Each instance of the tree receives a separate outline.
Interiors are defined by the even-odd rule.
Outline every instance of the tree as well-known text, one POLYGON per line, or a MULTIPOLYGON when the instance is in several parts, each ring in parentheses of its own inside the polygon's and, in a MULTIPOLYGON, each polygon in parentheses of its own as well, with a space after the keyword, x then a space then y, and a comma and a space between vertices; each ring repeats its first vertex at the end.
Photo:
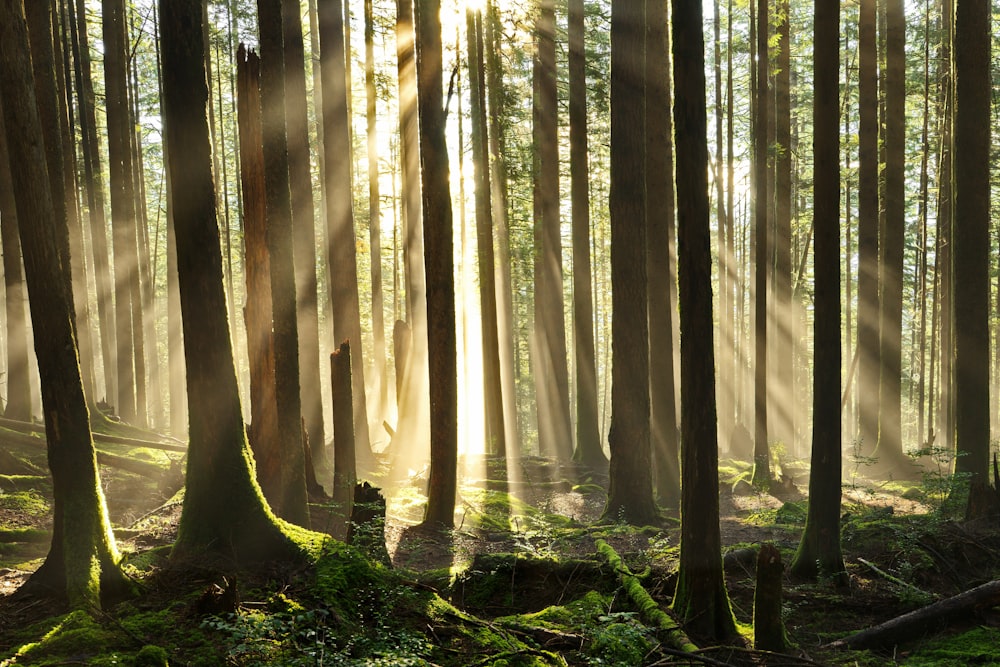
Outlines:
POLYGON ((326 194, 328 283, 333 317, 334 340, 349 341, 352 347, 352 388, 356 446, 358 450, 357 463, 363 469, 373 469, 373 461, 370 443, 361 341, 360 309, 351 181, 351 160, 344 158, 352 153, 348 109, 348 90, 346 69, 344 11, 341 0, 324 0, 318 6, 318 21, 320 33, 324 131, 325 189, 326 194))
POLYGON ((836 577, 840 584, 846 584, 840 537, 841 475, 841 407, 840 234, 839 83, 839 20, 840 2, 836 0, 816 0, 814 19, 815 66, 813 123, 814 129, 814 238, 815 292, 813 406, 812 450, 808 510, 806 526, 790 570, 801 577, 816 578, 819 574, 836 577))
POLYGON ((457 486, 457 345, 456 336, 453 237, 453 223, 443 101, 442 47, 439 0, 415 0, 416 33, 416 66, 418 86, 418 114, 422 176, 422 211, 427 294, 427 336, 430 395, 431 458, 427 508, 424 520, 426 526, 453 526, 457 486))
POLYGON ((573 277, 573 333, 576 374, 576 446, 573 459, 597 470, 605 470, 609 464, 602 447, 598 423, 597 373, 595 354, 590 229, 586 67, 584 28, 584 0, 570 0, 568 8, 570 162, 573 277))
POLYGON ((285 115, 284 54, 282 28, 283 22, 280 0, 258 0, 258 17, 260 25, 262 130, 266 203, 266 237, 269 260, 272 308, 272 334, 274 351, 275 391, 278 441, 271 445, 280 451, 275 460, 280 463, 277 483, 267 496, 277 515, 305 527, 309 520, 303 449, 298 354, 298 339, 288 156, 285 115))
POLYGON ((469 57, 472 133, 475 188, 475 204, 480 296, 484 394, 486 418, 486 443, 488 452, 502 456, 506 455, 506 439, 502 389, 493 232, 492 206, 489 167, 488 133, 486 115, 486 89, 482 11, 469 9, 467 15, 469 57))
POLYGON ((290 527, 274 517, 253 477, 253 463, 245 433, 226 313, 226 303, 207 121, 208 89, 206 83, 200 0, 176 0, 159 6, 163 66, 164 118, 166 125, 174 211, 188 391, 189 437, 185 498, 176 541, 171 556, 176 561, 208 555, 245 565, 276 559, 298 559, 303 557, 302 546, 291 537, 290 527))
POLYGON ((532 128, 533 146, 536 163, 534 178, 535 232, 535 272, 533 369, 535 384, 540 451, 561 461, 570 460, 572 453, 572 429, 569 408, 569 386, 563 300, 563 285, 559 203, 558 124, 558 104, 555 50, 555 0, 539 0, 535 29, 536 49, 533 72, 535 90, 532 128))
POLYGON ((981 0, 958 0, 956 6, 954 42, 955 112, 953 125, 954 137, 954 221, 953 225, 954 319, 961 325, 955 327, 954 357, 956 472, 970 474, 973 483, 986 484, 989 464, 990 440, 989 391, 989 301, 990 195, 990 107, 991 103, 989 5, 981 0))
POLYGON ((650 453, 650 415, 646 261, 646 187, 644 176, 646 145, 644 64, 646 4, 628 0, 613 0, 611 26, 611 185, 610 193, 611 239, 613 368, 612 373, 612 411, 609 435, 610 457, 610 484, 603 519, 624 520, 637 526, 656 522, 657 512, 653 494, 650 453))
POLYGON ((737 634, 724 581, 719 522, 718 454, 711 283, 711 244, 709 221, 707 133, 702 4, 700 0, 672 0, 672 35, 675 91, 674 110, 677 167, 676 171, 679 297, 681 336, 681 519, 680 564, 673 607, 692 634, 724 642, 737 634))
POLYGON ((314 464, 321 466, 325 460, 325 435, 322 404, 316 264, 316 235, 309 144, 304 51, 300 0, 282 0, 282 15, 285 80, 285 106, 294 260, 300 390, 300 401, 314 464))
POLYGON ((675 312, 670 286, 674 277, 675 263, 671 254, 671 229, 674 224, 674 208, 673 159, 668 21, 666 0, 656 0, 647 4, 646 62, 645 67, 647 149, 645 153, 647 204, 646 216, 647 250, 646 256, 647 272, 649 339, 650 433, 656 494, 660 503, 668 507, 678 507, 680 498, 679 457, 674 364, 674 340, 673 331, 675 312))
POLYGON ((118 557, 100 482, 74 336, 71 287, 58 246, 57 217, 46 168, 45 147, 37 108, 24 9, 21 0, 0 1, 0 57, 5 64, 0 70, 0 95, 10 162, 15 191, 19 234, 22 244, 32 320, 37 330, 46 334, 35 337, 50 470, 52 474, 54 509, 52 540, 47 558, 29 581, 52 590, 78 608, 99 606, 127 593, 130 585, 118 565, 118 557))
POLYGON ((0 243, 2 247, 4 286, 4 304, 6 320, 6 381, 7 387, 6 402, 3 413, 5 418, 30 422, 32 401, 29 373, 29 339, 25 313, 25 293, 16 206, 9 153, 2 116, 0 116, 0 243))
POLYGON ((753 132, 754 140, 754 212, 756 236, 754 290, 754 341, 755 345, 754 366, 754 463, 752 481, 755 486, 766 487, 771 481, 768 439, 768 405, 767 396, 768 374, 767 349, 768 321, 767 276, 770 264, 768 205, 768 156, 769 152, 767 126, 769 117, 768 64, 768 6, 766 0, 757 0, 757 86, 756 90, 753 132))
POLYGON ((880 239, 880 250, 883 261, 881 269, 880 329, 881 369, 879 388, 879 425, 877 453, 880 466, 897 474, 907 474, 908 463, 903 453, 901 419, 903 273, 904 269, 905 217, 905 20, 902 0, 886 0, 886 7, 885 130, 883 145, 886 155, 884 201, 885 224, 882 228, 884 235, 880 239))
POLYGON ((862 450, 867 454, 874 452, 878 438, 880 352, 878 326, 879 301, 878 282, 878 93, 876 34, 876 0, 860 0, 858 36, 859 155, 858 226, 858 297, 857 318, 859 434, 862 450))

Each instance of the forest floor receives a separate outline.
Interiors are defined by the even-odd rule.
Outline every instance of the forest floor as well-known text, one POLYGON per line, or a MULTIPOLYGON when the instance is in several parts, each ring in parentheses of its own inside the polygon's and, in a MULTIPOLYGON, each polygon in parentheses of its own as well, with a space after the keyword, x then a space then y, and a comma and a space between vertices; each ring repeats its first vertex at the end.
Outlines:
MULTIPOLYGON (((128 570, 144 590, 140 599, 80 618, 51 601, 17 591, 47 552, 51 519, 51 490, 45 467, 43 440, 6 443, 0 430, 0 665, 164 664, 147 644, 163 647, 171 665, 435 665, 693 665, 697 664, 840 665, 1000 665, 1000 611, 990 604, 955 619, 915 631, 875 652, 829 648, 828 643, 1000 577, 1000 521, 965 522, 949 514, 942 490, 949 478, 936 473, 912 483, 870 481, 859 465, 843 485, 842 540, 849 584, 838 589, 831 579, 809 584, 784 576, 782 614, 791 648, 782 656, 751 651, 755 556, 761 543, 776 544, 786 565, 791 561, 805 522, 807 469, 801 462, 785 461, 771 494, 747 486, 749 464, 725 459, 720 468, 721 526, 730 599, 745 646, 709 647, 695 656, 674 656, 667 635, 650 627, 625 593, 615 571, 597 556, 599 541, 611 545, 662 609, 667 609, 673 592, 679 552, 679 517, 666 513, 659 525, 638 527, 602 520, 605 480, 534 457, 520 462, 520 481, 504 489, 495 472, 461 485, 455 530, 431 533, 418 527, 424 502, 421 479, 381 480, 388 508, 384 534, 393 569, 364 569, 373 584, 341 595, 357 603, 349 612, 328 597, 319 599, 299 571, 240 579, 240 599, 230 608, 207 612, 198 606, 210 591, 230 584, 201 572, 176 578, 165 561, 180 517, 180 454, 127 444, 99 444, 100 449, 150 466, 144 475, 102 465, 102 478, 115 531, 128 570), (418 614, 407 606, 415 594, 425 597, 418 614)), ((330 529, 331 506, 321 501, 312 506, 313 529, 330 529)))

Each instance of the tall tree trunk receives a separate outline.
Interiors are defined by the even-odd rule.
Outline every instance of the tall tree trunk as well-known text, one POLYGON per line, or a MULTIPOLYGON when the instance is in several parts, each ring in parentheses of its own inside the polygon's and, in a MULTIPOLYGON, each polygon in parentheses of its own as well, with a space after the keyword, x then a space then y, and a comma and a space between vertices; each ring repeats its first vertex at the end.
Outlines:
POLYGON ((956 328, 954 344, 956 472, 970 475, 972 484, 987 484, 990 450, 989 385, 989 262, 990 238, 990 104, 991 100, 990 49, 990 5, 984 0, 958 0, 956 4, 954 43, 955 105, 954 126, 954 255, 954 319, 962 324, 956 328))
POLYGON ((345 71, 344 11, 340 0, 328 0, 320 3, 318 8, 324 107, 324 146, 326 173, 324 187, 326 191, 328 289, 332 305, 334 339, 338 341, 348 340, 352 347, 351 359, 355 433, 358 466, 362 470, 372 470, 374 464, 369 434, 362 348, 356 245, 352 202, 351 160, 344 158, 351 153, 348 101, 349 80, 345 71))
POLYGON ((497 259, 498 327, 501 343, 500 352, 505 422, 505 430, 511 442, 521 442, 521 430, 516 398, 515 375, 515 346, 508 210, 507 164, 502 120, 506 114, 502 72, 501 45, 498 7, 495 0, 487 0, 486 56, 488 100, 489 104, 489 128, 491 183, 497 259))
POLYGON ((791 72, 789 16, 790 7, 788 0, 778 2, 775 30, 779 40, 778 44, 774 92, 775 141, 774 237, 773 243, 774 261, 773 307, 774 311, 772 349, 776 352, 774 361, 774 386, 770 391, 775 398, 772 433, 775 439, 785 444, 789 451, 795 451, 795 407, 793 382, 794 341, 793 332, 795 316, 792 301, 792 269, 791 246, 792 242, 791 215, 792 191, 791 187, 792 167, 790 76, 791 72))
POLYGON ((573 280, 573 333, 576 373, 576 445, 574 460, 598 470, 606 470, 609 461, 603 451, 598 423, 597 375, 596 371, 591 259, 591 225, 590 221, 586 68, 584 10, 584 0, 570 0, 568 9, 569 71, 569 112, 573 280))
POLYGON ((675 278, 675 265, 671 250, 671 232, 674 224, 673 141, 673 127, 671 114, 670 69, 667 0, 654 0, 647 3, 646 28, 645 92, 646 112, 645 163, 647 206, 645 211, 649 356, 650 402, 650 439, 656 496, 660 503, 671 508, 679 506, 680 497, 679 452, 674 364, 674 341, 673 330, 676 311, 672 302, 669 286, 675 278))
POLYGON ((300 0, 282 0, 284 64, 285 70, 285 102, 293 239, 296 296, 301 405, 311 448, 312 462, 319 467, 325 467, 326 455, 322 397, 316 264, 316 236, 309 141, 304 50, 300 0))
POLYGON ((678 234, 678 267, 681 338, 681 443, 682 475, 680 564, 673 608, 690 633, 722 643, 737 635, 724 580, 719 521, 718 454, 711 278, 711 238, 709 224, 707 125, 702 6, 701 0, 672 0, 672 34, 675 92, 674 115, 677 159, 676 178, 678 234))
POLYGON ((729 442, 732 429, 733 402, 732 398, 733 378, 726 376, 731 369, 732 343, 732 334, 728 327, 729 321, 726 315, 730 309, 730 258, 727 254, 727 231, 731 226, 728 219, 732 212, 726 200, 727 181, 723 170, 724 152, 723 143, 723 123, 724 107, 722 95, 721 23, 719 1, 713 0, 714 89, 715 93, 714 115, 715 123, 715 154, 712 166, 716 197, 718 278, 719 290, 719 335, 716 341, 720 370, 719 378, 722 386, 722 394, 719 398, 720 437, 723 443, 729 442))
POLYGON ((280 559, 302 559, 303 550, 277 521, 264 500, 255 480, 243 421, 226 310, 221 248, 212 173, 207 115, 207 86, 199 0, 177 0, 160 5, 165 123, 172 182, 174 198, 179 281, 183 316, 190 420, 190 429, 185 496, 177 539, 170 557, 176 561, 210 554, 250 564, 280 559))
MULTIPOLYGON (((12 173, 32 320, 38 331, 46 333, 35 338, 54 498, 53 540, 46 560, 30 580, 55 591, 75 608, 94 608, 110 602, 130 588, 121 570, 100 482, 76 348, 70 278, 63 263, 68 259, 58 247, 63 244, 42 141, 43 131, 34 89, 54 88, 54 70, 46 72, 49 82, 33 81, 25 16, 21 0, 3 0, 0 5, 0 87, 10 164, 19 166, 12 173)), ((62 183, 61 169, 56 180, 62 183)))
POLYGON ((105 399, 117 405, 116 337, 112 293, 112 281, 106 234, 105 200, 97 132, 94 89, 91 77, 90 56, 84 0, 68 0, 75 11, 75 17, 70 17, 71 38, 73 42, 75 73, 80 114, 80 130, 84 161, 84 175, 86 184, 91 246, 93 258, 98 307, 98 322, 100 335, 104 381, 105 399))
POLYGON ((384 306, 381 248, 381 220, 379 179, 380 173, 378 153, 379 149, 376 118, 376 96, 374 50, 374 21, 372 0, 364 0, 365 42, 365 70, 369 207, 369 235, 372 311, 372 322, 374 349, 374 368, 378 389, 378 410, 379 422, 388 405, 387 361, 385 341, 384 306))
POLYGON ((558 123, 555 46, 555 0, 539 0, 539 11, 535 28, 536 52, 533 79, 537 90, 533 114, 533 143, 537 164, 534 188, 535 206, 538 214, 535 224, 535 341, 533 359, 536 393, 540 452, 564 463, 572 456, 572 429, 569 408, 569 390, 563 298, 562 257, 559 204, 558 123))
POLYGON ((279 443, 272 323, 273 319, 269 253, 267 248, 266 191, 264 176, 264 166, 260 80, 260 59, 253 51, 247 52, 241 43, 237 56, 238 98, 240 155, 244 208, 244 268, 246 283, 246 303, 243 314, 246 329, 250 379, 250 410, 249 441, 256 463, 256 477, 266 498, 274 497, 275 502, 280 502, 280 476, 282 453, 279 443))
POLYGON ((886 155, 885 176, 884 226, 885 236, 881 239, 880 248, 884 262, 882 272, 880 337, 882 370, 880 378, 878 455, 880 466, 898 474, 911 475, 913 471, 903 453, 901 426, 902 328, 902 309, 905 215, 905 20, 902 0, 886 0, 885 138, 883 144, 886 155))
POLYGON ((3 413, 6 418, 22 421, 32 421, 32 401, 29 371, 29 337, 25 309, 25 290, 14 187, 10 158, 2 115, 0 115, 0 246, 2 250, 4 285, 4 303, 6 323, 6 405, 3 413))
POLYGON ((767 487, 771 480, 768 439, 768 364, 767 360, 768 342, 768 301, 767 297, 769 260, 768 199, 768 137, 767 128, 769 115, 768 56, 768 8, 766 0, 757 0, 757 75, 756 106, 754 114, 754 207, 756 238, 754 280, 755 284, 754 333, 755 348, 754 363, 754 457, 753 482, 755 486, 767 487))
POLYGON ((279 450, 280 469, 277 484, 268 498, 277 515, 301 526, 308 526, 309 517, 305 479, 299 375, 298 340, 288 154, 285 120, 283 25, 280 0, 258 0, 258 15, 260 28, 262 128, 266 201, 266 243, 269 257, 272 306, 272 329, 275 371, 275 392, 279 441, 271 444, 279 450))
POLYGON ((417 0, 415 7, 416 31, 416 64, 418 83, 418 111, 422 176, 422 207, 427 287, 428 363, 430 381, 431 429, 431 458, 427 508, 423 524, 430 526, 452 526, 457 488, 457 379, 453 229, 443 100, 442 47, 439 0, 417 0))
POLYGON ((398 405, 397 433, 392 444, 399 451, 411 451, 424 449, 428 440, 429 415, 427 362, 426 285, 423 258, 424 252, 421 210, 421 187, 413 14, 413 0, 397 0, 396 37, 400 107, 400 144, 402 199, 403 252, 406 328, 399 331, 407 332, 406 353, 398 405))
POLYGON ((862 452, 868 457, 874 452, 878 438, 878 416, 880 360, 878 325, 879 304, 878 281, 878 98, 876 24, 876 0, 860 0, 858 39, 859 49, 859 77, 858 81, 859 111, 858 268, 857 288, 858 292, 857 318, 859 433, 862 452))
POLYGON ((493 233, 492 200, 490 187, 488 133, 486 115, 486 89, 484 51, 483 15, 481 10, 467 10, 469 58, 473 156, 474 163, 476 219, 480 295, 484 393, 486 413, 486 440, 488 453, 505 456, 507 452, 501 380, 500 339, 497 317, 497 297, 493 233))
POLYGON ((925 426, 927 381, 928 377, 927 365, 928 251, 929 238, 928 231, 930 178, 929 173, 930 146, 929 131, 931 111, 930 106, 931 85, 930 76, 930 39, 931 23, 930 0, 925 0, 924 15, 924 51, 923 66, 924 84, 923 117, 921 133, 920 184, 919 211, 920 239, 918 253, 918 290, 919 298, 916 306, 919 316, 916 374, 918 378, 917 397, 917 447, 923 449, 926 443, 925 426))
POLYGON ((112 238, 114 262, 115 323, 117 348, 118 414, 126 422, 134 421, 137 415, 135 386, 133 332, 131 301, 131 284, 137 269, 136 264, 135 210, 132 187, 126 81, 126 47, 124 17, 124 0, 103 0, 103 28, 105 82, 111 184, 112 238))
POLYGON ((942 0, 942 38, 941 53, 938 61, 942 70, 939 79, 941 88, 942 106, 940 135, 941 139, 938 205, 938 218, 936 265, 938 277, 938 309, 940 320, 939 356, 940 360, 939 397, 940 420, 938 430, 942 437, 940 445, 950 452, 954 448, 955 427, 954 365, 953 360, 956 319, 953 310, 953 288, 954 282, 953 259, 953 147, 952 140, 953 134, 954 84, 952 64, 952 39, 954 4, 953 0, 942 0))
POLYGON ((790 569, 798 575, 814 578, 821 575, 834 577, 841 586, 847 583, 840 542, 841 470, 841 380, 840 233, 839 86, 839 1, 816 0, 814 17, 815 71, 813 124, 814 128, 815 288, 813 405, 813 425, 809 504, 806 527, 790 569))
POLYGON ((611 131, 614 138, 611 145, 611 181, 609 205, 611 217, 612 334, 614 340, 612 374, 612 411, 609 435, 610 457, 610 483, 604 517, 645 526, 656 519, 657 514, 652 485, 650 439, 650 405, 646 235, 647 229, 645 158, 647 148, 645 51, 646 47, 646 2, 615 0, 612 4, 611 41, 611 131))

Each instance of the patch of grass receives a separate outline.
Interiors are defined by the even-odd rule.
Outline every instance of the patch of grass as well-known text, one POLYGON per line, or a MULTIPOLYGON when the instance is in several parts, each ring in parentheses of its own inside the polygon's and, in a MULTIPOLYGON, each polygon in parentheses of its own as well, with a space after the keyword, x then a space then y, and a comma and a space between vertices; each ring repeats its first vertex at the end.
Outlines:
POLYGON ((31 490, 0 494, 0 509, 13 511, 25 514, 34 517, 47 515, 50 511, 50 502, 37 491, 31 490))
POLYGON ((1000 646, 1000 628, 979 627, 959 634, 935 638, 913 649, 905 659, 905 664, 912 667, 958 667, 968 665, 995 665, 1000 663, 997 646, 1000 646))

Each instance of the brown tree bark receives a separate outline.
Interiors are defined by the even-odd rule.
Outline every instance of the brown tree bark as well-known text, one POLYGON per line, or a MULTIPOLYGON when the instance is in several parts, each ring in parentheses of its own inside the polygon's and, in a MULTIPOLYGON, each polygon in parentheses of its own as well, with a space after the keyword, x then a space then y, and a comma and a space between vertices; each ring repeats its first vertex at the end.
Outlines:
POLYGON ((333 486, 333 499, 338 520, 331 533, 335 536, 345 540, 349 530, 348 521, 352 513, 352 504, 357 477, 355 453, 354 428, 352 409, 351 353, 349 343, 345 341, 341 343, 337 351, 331 353, 331 362, 333 409, 334 465, 333 486))
POLYGON ((646 238, 647 234, 646 187, 644 173, 647 138, 644 54, 646 46, 646 4, 628 0, 615 0, 612 5, 611 46, 611 181, 610 188, 613 364, 612 369, 612 411, 609 435, 610 457, 610 485, 603 517, 607 520, 622 520, 634 525, 645 525, 657 521, 657 510, 653 495, 650 442, 650 405, 646 238))
POLYGON ((646 137, 645 164, 647 200, 646 220, 646 248, 649 343, 650 438, 655 490, 658 501, 667 507, 676 508, 680 502, 679 451, 674 364, 674 321, 676 312, 669 287, 675 279, 676 264, 671 254, 671 232, 674 225, 673 136, 667 1, 655 0, 647 4, 645 77, 646 83, 646 137))
POLYGON ((275 393, 279 439, 271 445, 279 450, 280 471, 276 497, 268 497, 277 515, 301 526, 309 526, 309 517, 305 480, 299 375, 298 342, 293 241, 285 116, 284 54, 280 0, 258 0, 261 58, 260 79, 265 192, 266 196, 266 242, 269 259, 272 312, 272 337, 274 349, 275 393))
MULTIPOLYGON (((19 167, 12 170, 33 325, 46 334, 35 338, 47 439, 49 465, 52 473, 54 502, 53 539, 48 556, 29 581, 55 590, 77 608, 99 607, 128 591, 129 585, 120 568, 99 478, 87 407, 77 358, 70 277, 61 265, 60 235, 44 150, 42 123, 39 119, 24 10, 21 0, 3 0, 0 4, 0 87, 10 163, 19 167)), ((55 79, 51 68, 46 74, 49 79, 55 79)), ((61 169, 56 180, 62 182, 61 169)))
POLYGON ((252 474, 252 462, 243 422, 226 311, 221 249, 212 176, 207 112, 207 91, 199 0, 174 0, 159 6, 163 63, 164 107, 175 212, 178 266, 185 344, 190 422, 190 435, 184 504, 177 537, 171 557, 174 561, 207 556, 233 560, 244 566, 276 559, 302 559, 304 552, 271 513, 252 474))
POLYGON ((723 642, 737 635, 724 580, 719 522, 718 452, 711 280, 711 239, 709 225, 707 127, 702 4, 700 0, 672 0, 672 46, 675 89, 676 185, 678 212, 678 262, 681 357, 681 445, 682 475, 680 564, 673 608, 692 635, 723 642))
POLYGON ((300 0, 282 0, 286 122, 292 223, 295 280, 301 408, 306 424, 314 465, 325 469, 327 465, 320 372, 316 237, 309 141, 304 48, 300 0))
POLYGON ((457 488, 457 379, 453 229, 443 99, 442 47, 439 0, 417 0, 415 7, 416 31, 416 64, 418 83, 418 114, 421 142, 423 232, 425 241, 424 256, 427 283, 428 363, 430 381, 431 429, 431 458, 427 508, 424 520, 426 526, 452 526, 457 488))

